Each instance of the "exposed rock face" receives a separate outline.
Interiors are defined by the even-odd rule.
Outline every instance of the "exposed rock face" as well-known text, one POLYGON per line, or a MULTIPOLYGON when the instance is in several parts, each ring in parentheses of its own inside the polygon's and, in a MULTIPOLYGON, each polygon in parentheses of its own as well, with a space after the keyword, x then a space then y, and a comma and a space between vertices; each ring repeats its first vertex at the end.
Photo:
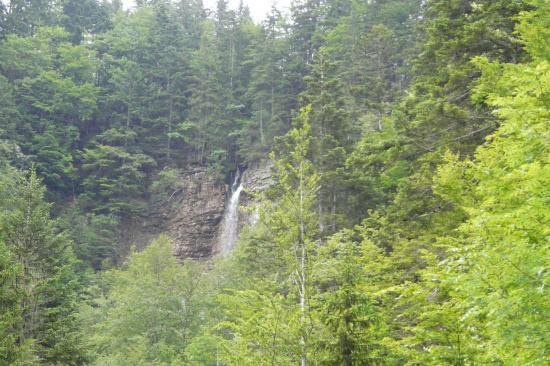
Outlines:
POLYGON ((251 166, 243 173, 243 177, 242 179, 249 198, 252 197, 251 193, 256 194, 261 192, 265 190, 273 184, 272 173, 273 165, 271 161, 265 161, 251 166))
POLYGON ((156 213, 145 218, 130 218, 126 219, 119 225, 117 238, 119 251, 117 255, 119 260, 124 260, 128 255, 130 253, 131 247, 135 247, 138 251, 145 249, 152 241, 156 239, 164 232, 164 228, 166 224, 166 220, 165 215, 156 213))
POLYGON ((257 203, 256 196, 273 184, 272 173, 273 164, 269 161, 265 161, 252 166, 251 166, 244 172, 242 180, 245 190, 241 199, 241 221, 240 219, 241 228, 246 225, 252 226, 258 221, 258 213, 249 209, 257 203))
MULTIPOLYGON (((220 240, 222 229, 222 222, 227 204, 231 191, 229 186, 219 181, 203 167, 189 167, 183 171, 178 179, 178 190, 172 194, 166 201, 159 204, 145 217, 123 223, 120 233, 121 246, 127 254, 131 245, 136 246, 139 251, 144 248, 161 234, 166 234, 172 241, 174 255, 181 261, 187 259, 208 260, 221 251, 220 240)), ((248 168, 243 174, 242 179, 244 190, 241 197, 238 214, 239 231, 246 225, 253 225, 257 220, 257 214, 245 208, 255 205, 255 195, 268 187, 271 183, 271 164, 263 163, 248 168)))
POLYGON ((223 217, 227 193, 227 186, 218 183, 204 168, 195 168, 186 171, 182 179, 182 191, 178 194, 166 228, 166 232, 173 242, 174 248, 174 255, 181 260, 188 258, 199 259, 207 259, 212 257, 215 246, 217 242, 219 226, 223 217))
MULTIPOLYGON (((220 252, 221 248, 222 221, 231 191, 227 185, 218 183, 204 168, 193 168, 186 171, 182 179, 183 190, 178 196, 174 210, 170 216, 166 232, 173 241, 174 249, 174 255, 181 260, 188 258, 199 259, 209 259, 220 252)), ((257 220, 257 214, 244 209, 255 204, 255 195, 264 190, 272 184, 271 174, 272 164, 264 162, 250 167, 243 173, 242 180, 244 188, 239 207, 239 228, 248 225, 253 225, 257 220)))

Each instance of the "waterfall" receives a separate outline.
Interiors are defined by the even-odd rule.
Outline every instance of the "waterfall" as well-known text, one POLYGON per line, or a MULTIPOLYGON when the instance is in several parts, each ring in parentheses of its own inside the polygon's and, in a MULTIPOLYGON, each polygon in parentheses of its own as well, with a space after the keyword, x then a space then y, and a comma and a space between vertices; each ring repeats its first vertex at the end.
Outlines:
POLYGON ((222 255, 226 255, 232 251, 238 239, 239 207, 239 201, 241 193, 243 189, 243 185, 240 179, 240 171, 238 170, 232 185, 231 186, 231 196, 225 211, 221 227, 220 244, 220 252, 222 255))

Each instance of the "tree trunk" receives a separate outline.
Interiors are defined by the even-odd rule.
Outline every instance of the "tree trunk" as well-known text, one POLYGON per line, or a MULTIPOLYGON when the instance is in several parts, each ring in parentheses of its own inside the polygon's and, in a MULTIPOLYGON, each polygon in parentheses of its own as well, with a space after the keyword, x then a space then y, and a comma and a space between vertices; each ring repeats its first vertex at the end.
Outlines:
POLYGON ((171 87, 170 77, 169 79, 168 77, 167 91, 169 95, 169 111, 168 124, 167 155, 167 159, 170 160, 171 158, 171 138, 172 130, 173 108, 173 99, 170 91, 171 87))
POLYGON ((263 147, 265 139, 264 138, 263 118, 263 102, 264 101, 260 102, 260 136, 262 147, 263 147))
POLYGON ((301 366, 307 366, 306 339, 305 330, 306 308, 306 253, 304 211, 304 190, 303 183, 304 175, 302 163, 300 165, 300 181, 299 185, 300 193, 300 235, 299 242, 301 253, 299 270, 300 290, 300 307, 301 315, 300 319, 301 325, 301 331, 302 333, 300 342, 301 344, 301 366))

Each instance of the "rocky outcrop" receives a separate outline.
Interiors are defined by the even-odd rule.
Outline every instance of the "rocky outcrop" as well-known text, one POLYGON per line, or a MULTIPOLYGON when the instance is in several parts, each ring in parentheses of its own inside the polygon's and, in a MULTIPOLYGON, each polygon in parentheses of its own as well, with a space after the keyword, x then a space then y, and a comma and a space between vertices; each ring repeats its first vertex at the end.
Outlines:
POLYGON ((165 231, 172 240, 174 247, 174 255, 181 260, 188 258, 199 259, 206 259, 212 257, 217 240, 219 227, 223 217, 227 193, 227 187, 217 182, 215 178, 203 168, 196 168, 186 171, 182 178, 181 186, 183 187, 181 191, 177 196, 175 204, 172 204, 172 213, 165 231))
POLYGON ((255 194, 259 193, 267 189, 273 182, 272 175, 273 163, 270 161, 266 161, 264 162, 258 163, 251 166, 244 172, 242 180, 244 184, 245 188, 248 193, 248 197, 251 198, 255 194))
POLYGON ((168 192, 166 197, 157 202, 149 202, 149 213, 143 217, 124 221, 120 227, 118 239, 120 243, 122 257, 129 252, 129 248, 133 246, 140 250, 144 249, 148 244, 162 234, 168 235, 173 244, 173 254, 181 261, 188 258, 200 260, 208 259, 213 256, 218 239, 218 230, 224 214, 227 191, 226 185, 222 183, 204 167, 193 166, 182 170, 177 180, 177 189, 173 192, 168 192))
POLYGON ((273 184, 272 175, 273 164, 269 160, 250 166, 244 173, 242 178, 245 189, 241 199, 241 219, 240 221, 241 227, 247 225, 252 226, 258 221, 258 213, 252 207, 257 204, 257 195, 266 190, 269 186, 273 184))
MULTIPOLYGON (((216 177, 208 172, 206 168, 196 166, 185 168, 177 179, 177 191, 168 193, 168 197, 161 202, 157 202, 146 217, 123 223, 120 234, 121 247, 128 248, 135 245, 139 251, 161 234, 166 234, 171 240, 173 244, 173 253, 181 261, 190 258, 200 260, 210 259, 220 251, 220 244, 223 220, 227 202, 231 192, 229 186, 220 182, 216 177)), ((256 202, 255 196, 271 184, 271 164, 264 163, 251 166, 245 171, 242 177, 244 188, 240 202, 239 215, 239 229, 246 225, 253 225, 257 220, 257 215, 253 210, 249 210, 256 202)))
MULTIPOLYGON (((177 201, 168 224, 166 232, 173 242, 175 256, 181 260, 188 258, 199 259, 209 259, 220 251, 220 243, 222 231, 222 222, 230 192, 230 187, 220 183, 202 167, 186 171, 182 178, 182 192, 178 194, 177 201)), ((248 209, 257 203, 255 198, 257 194, 266 189, 272 184, 271 163, 265 162, 250 166, 243 174, 241 178, 244 188, 240 203, 239 216, 239 225, 240 229, 246 225, 253 225, 257 220, 257 213, 248 209)))

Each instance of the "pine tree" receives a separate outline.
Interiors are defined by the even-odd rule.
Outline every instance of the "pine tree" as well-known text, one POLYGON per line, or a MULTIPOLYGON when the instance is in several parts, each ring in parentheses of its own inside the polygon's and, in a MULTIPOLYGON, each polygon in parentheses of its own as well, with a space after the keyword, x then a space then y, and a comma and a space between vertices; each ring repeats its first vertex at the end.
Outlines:
POLYGON ((216 47, 212 47, 215 43, 215 26, 210 20, 206 20, 203 24, 200 46, 194 54, 191 62, 193 91, 189 101, 189 112, 187 122, 180 127, 186 129, 191 129, 195 132, 192 138, 192 142, 196 156, 193 160, 201 163, 205 162, 212 151, 216 150, 218 143, 214 139, 218 131, 223 130, 223 123, 220 108, 223 104, 223 89, 219 73, 222 71, 217 67, 221 56, 216 47))
POLYGON ((287 25, 281 14, 276 8, 272 8, 271 14, 264 24, 260 33, 256 35, 254 44, 250 45, 246 60, 251 65, 250 78, 246 94, 246 98, 251 106, 251 118, 241 129, 238 142, 240 155, 247 161, 254 161, 262 158, 273 145, 274 138, 284 134, 290 126, 291 112, 294 97, 290 88, 291 82, 288 78, 288 63, 286 59, 289 45, 286 37, 287 25))
POLYGON ((476 145, 495 128, 495 122, 484 108, 473 105, 471 101, 471 91, 478 73, 470 62, 474 56, 483 56, 506 62, 516 62, 522 59, 523 55, 520 47, 513 37, 515 18, 527 5, 522 1, 484 1, 477 3, 462 1, 449 2, 433 0, 427 3, 421 28, 424 34, 419 55, 415 62, 415 80, 413 84, 411 98, 406 99, 406 108, 409 112, 411 124, 403 127, 413 147, 424 152, 436 150, 443 146, 465 153, 472 153, 476 145), (450 38, 456 41, 449 42, 450 38))
POLYGON ((321 220, 321 230, 326 233, 333 233, 337 230, 339 222, 337 215, 341 210, 336 206, 341 200, 342 176, 340 172, 345 162, 346 150, 353 145, 355 133, 347 111, 343 108, 345 104, 344 100, 343 86, 335 70, 337 65, 330 60, 322 49, 312 69, 311 75, 307 77, 308 87, 307 93, 304 98, 311 104, 312 108, 311 116, 313 133, 316 138, 310 154, 321 177, 321 187, 318 205, 318 209, 321 220))
POLYGON ((110 21, 108 15, 108 10, 105 3, 101 4, 96 0, 62 0, 62 10, 63 14, 61 22, 65 28, 71 35, 71 41, 75 44, 81 43, 84 37, 89 34, 94 35, 106 31, 110 26, 110 21))
MULTIPOLYGON (((263 245, 268 245, 272 258, 270 269, 259 273, 265 273, 266 277, 256 277, 259 282, 253 289, 237 291, 223 301, 229 304, 238 304, 245 299, 253 301, 252 306, 247 305, 243 312, 231 306, 226 321, 220 325, 232 333, 232 338, 227 346, 231 353, 245 354, 250 352, 260 359, 285 360, 306 365, 317 357, 312 347, 312 318, 311 299, 313 295, 312 269, 318 232, 318 220, 315 207, 319 179, 308 159, 308 150, 311 144, 309 117, 310 108, 304 108, 298 122, 299 126, 288 133, 282 143, 285 147, 275 163, 277 182, 273 188, 272 199, 265 201, 260 210, 260 226, 266 229, 263 245), (255 327, 262 326, 263 318, 269 325, 269 329, 262 333, 262 348, 257 351, 251 350, 247 344, 253 341, 248 337, 256 335, 255 327), (243 316, 254 310, 254 306, 266 306, 266 310, 249 322, 243 316), (278 289, 272 293, 264 295, 266 288, 262 285, 278 289), (274 353, 267 347, 278 347, 283 354, 274 353), (288 334, 287 339, 281 337, 284 328, 288 334), (271 336, 275 338, 271 345, 266 341, 271 336)), ((246 246, 243 249, 245 256, 257 248, 246 246)))
POLYGON ((78 323, 75 317, 78 301, 77 293, 79 280, 75 272, 76 263, 72 251, 71 244, 64 233, 58 232, 56 222, 50 218, 50 205, 42 201, 45 191, 34 171, 27 178, 17 174, 3 185, 0 194, 2 213, 0 217, 0 234, 20 271, 20 275, 15 278, 14 289, 20 292, 20 308, 22 319, 9 333, 8 337, 15 337, 18 345, 31 345, 32 351, 41 362, 47 365, 63 364, 70 365, 78 365, 83 363, 83 354, 78 336, 78 323))
POLYGON ((21 268, 14 258, 12 253, 4 243, 0 241, 0 308, 1 312, 0 321, 0 361, 3 364, 13 364, 21 358, 22 348, 28 345, 17 346, 17 334, 13 331, 19 328, 23 320, 21 309, 21 303, 22 293, 17 289, 16 285, 21 275, 21 268))

